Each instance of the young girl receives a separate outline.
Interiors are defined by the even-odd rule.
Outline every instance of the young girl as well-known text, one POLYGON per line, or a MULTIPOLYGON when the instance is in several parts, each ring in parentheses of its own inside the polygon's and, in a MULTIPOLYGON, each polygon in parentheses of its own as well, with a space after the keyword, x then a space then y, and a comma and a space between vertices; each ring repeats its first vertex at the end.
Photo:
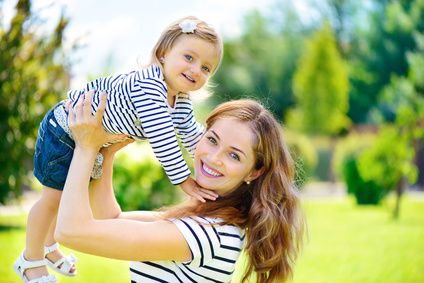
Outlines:
MULTIPOLYGON (((92 89, 96 89, 91 108, 92 114, 97 111, 101 94, 106 92, 108 101, 102 124, 108 133, 121 134, 120 138, 130 137, 137 140, 149 140, 155 154, 173 185, 178 185, 188 194, 203 202, 204 198, 215 200, 217 196, 214 192, 200 188, 190 176, 190 171, 182 156, 175 133, 192 158, 198 142, 203 135, 204 127, 195 120, 189 93, 201 89, 217 69, 222 58, 223 46, 220 36, 206 23, 194 17, 186 17, 170 25, 163 33, 154 47, 150 65, 142 70, 110 77, 99 78, 87 84, 84 91, 68 91, 68 98, 75 103, 80 96, 92 89)), ((22 255, 23 259, 38 262, 24 272, 19 272, 19 258, 13 267, 24 281, 40 278, 40 282, 44 280, 55 280, 54 275, 48 275, 46 264, 61 274, 68 276, 76 276, 76 270, 74 265, 77 260, 72 254, 67 257, 60 252, 54 238, 55 218, 72 157, 75 144, 68 122, 63 100, 49 111, 40 125, 34 161, 35 165, 34 174, 43 186, 41 198, 35 203, 28 215, 26 247, 22 255)), ((102 155, 98 155, 91 176, 96 179, 101 176, 102 155)))

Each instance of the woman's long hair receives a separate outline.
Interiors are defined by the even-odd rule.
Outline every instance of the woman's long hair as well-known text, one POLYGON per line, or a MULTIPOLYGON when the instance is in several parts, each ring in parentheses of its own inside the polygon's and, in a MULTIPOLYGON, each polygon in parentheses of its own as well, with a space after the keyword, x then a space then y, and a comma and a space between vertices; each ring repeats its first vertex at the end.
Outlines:
POLYGON ((246 242, 245 251, 248 256, 247 265, 242 282, 246 282, 256 272, 256 282, 282 282, 293 277, 293 265, 299 251, 303 245, 303 240, 306 229, 306 219, 301 208, 299 196, 294 184, 294 162, 286 145, 283 140, 279 125, 269 111, 260 104, 252 100, 244 99, 224 103, 217 107, 209 116, 206 121, 207 130, 219 119, 234 119, 249 124, 256 141, 254 148, 256 159, 255 169, 264 168, 264 173, 248 185, 244 183, 227 195, 221 196, 215 201, 209 201, 204 204, 199 202, 194 204, 190 202, 170 209, 165 213, 165 218, 180 218, 191 216, 217 217, 223 220, 228 224, 234 224, 246 230, 246 242))

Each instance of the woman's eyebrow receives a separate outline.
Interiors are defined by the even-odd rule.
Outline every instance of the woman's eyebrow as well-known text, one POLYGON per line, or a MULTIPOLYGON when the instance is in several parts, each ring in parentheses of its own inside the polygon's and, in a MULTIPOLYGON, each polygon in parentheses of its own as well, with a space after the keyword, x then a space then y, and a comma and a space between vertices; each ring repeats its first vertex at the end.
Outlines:
MULTIPOLYGON (((236 147, 232 146, 229 147, 236 151, 241 153, 242 154, 247 158, 247 155, 240 149, 236 147)), ((219 135, 215 132, 216 131, 211 130, 211 131, 215 136, 219 141, 220 139, 219 135)))

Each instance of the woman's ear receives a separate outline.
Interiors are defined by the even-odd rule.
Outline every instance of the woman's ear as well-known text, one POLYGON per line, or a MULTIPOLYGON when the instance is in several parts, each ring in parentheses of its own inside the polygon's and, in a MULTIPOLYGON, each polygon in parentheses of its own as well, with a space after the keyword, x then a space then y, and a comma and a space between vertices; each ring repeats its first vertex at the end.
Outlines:
POLYGON ((260 167, 262 168, 255 170, 257 169, 253 170, 253 171, 249 177, 248 176, 248 181, 252 181, 256 179, 263 174, 265 170, 264 167, 260 167))

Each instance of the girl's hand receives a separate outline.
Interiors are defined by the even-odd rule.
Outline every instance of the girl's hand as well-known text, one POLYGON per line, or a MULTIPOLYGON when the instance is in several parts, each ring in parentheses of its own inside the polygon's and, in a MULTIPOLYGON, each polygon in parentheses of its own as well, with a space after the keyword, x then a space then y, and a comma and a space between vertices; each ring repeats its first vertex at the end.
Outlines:
POLYGON ((91 106, 94 90, 92 90, 84 95, 81 95, 76 102, 75 109, 75 115, 73 110, 69 110, 69 125, 73 133, 76 147, 91 149, 98 151, 103 144, 119 139, 124 139, 127 135, 116 135, 108 133, 105 131, 102 125, 102 118, 105 110, 107 98, 106 92, 103 92, 100 96, 100 102, 97 111, 93 117, 91 111, 91 106))
POLYGON ((200 187, 194 179, 189 176, 186 181, 183 182, 180 186, 185 193, 192 197, 193 197, 202 202, 205 203, 205 198, 211 200, 215 201, 218 196, 216 193, 210 190, 200 187))
POLYGON ((135 140, 131 138, 129 138, 115 143, 109 146, 102 148, 100 151, 105 157, 109 155, 112 156, 121 149, 134 142, 135 142, 135 140))

